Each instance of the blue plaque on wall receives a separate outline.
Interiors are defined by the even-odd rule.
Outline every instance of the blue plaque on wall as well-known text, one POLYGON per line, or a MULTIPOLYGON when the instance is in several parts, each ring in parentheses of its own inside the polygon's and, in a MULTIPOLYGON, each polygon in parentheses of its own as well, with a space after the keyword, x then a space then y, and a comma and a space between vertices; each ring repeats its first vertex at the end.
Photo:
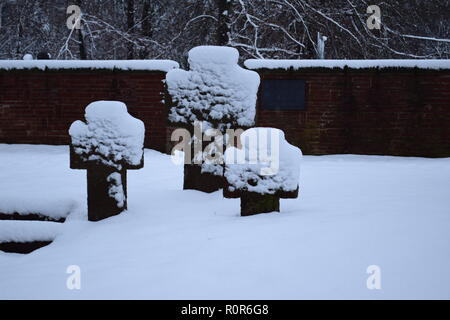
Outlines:
POLYGON ((261 92, 261 110, 306 110, 305 97, 305 80, 288 80, 268 79, 262 81, 261 92))

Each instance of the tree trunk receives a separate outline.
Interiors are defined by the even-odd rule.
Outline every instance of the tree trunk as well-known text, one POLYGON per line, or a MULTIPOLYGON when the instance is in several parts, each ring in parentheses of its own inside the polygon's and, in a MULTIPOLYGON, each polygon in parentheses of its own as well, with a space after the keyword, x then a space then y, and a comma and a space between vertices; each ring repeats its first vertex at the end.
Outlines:
MULTIPOLYGON (((80 21, 80 28, 78 31, 79 50, 79 55, 81 60, 86 60, 87 58, 85 43, 84 35, 82 30, 83 26, 82 22, 80 21)), ((76 4, 81 8, 82 8, 83 2, 82 0, 77 0, 76 4)), ((80 19, 81 20, 81 16, 80 19)))
POLYGON ((3 3, 0 3, 0 28, 2 27, 2 23, 3 11, 3 3))
MULTIPOLYGON (((143 2, 141 24, 141 32, 142 36, 146 38, 150 38, 152 36, 153 32, 151 22, 151 0, 144 0, 143 2)), ((146 44, 145 47, 141 50, 140 51, 139 55, 141 59, 145 59, 148 57, 149 51, 149 50, 146 44)))
MULTIPOLYGON (((134 0, 127 0, 126 15, 127 13, 127 30, 126 30, 128 34, 131 34, 135 25, 134 16, 134 0)), ((127 53, 127 59, 133 59, 134 57, 134 45, 132 42, 128 42, 127 47, 128 52, 127 53)))
POLYGON ((229 43, 230 23, 230 16, 231 12, 230 12, 232 4, 232 0, 217 0, 218 14, 217 37, 217 45, 221 46, 225 46, 229 43))

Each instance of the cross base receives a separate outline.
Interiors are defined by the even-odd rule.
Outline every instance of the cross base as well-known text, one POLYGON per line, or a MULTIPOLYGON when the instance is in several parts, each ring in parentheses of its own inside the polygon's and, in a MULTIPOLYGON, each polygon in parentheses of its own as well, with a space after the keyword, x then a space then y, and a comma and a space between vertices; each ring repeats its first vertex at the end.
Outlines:
POLYGON ((89 221, 98 221, 118 214, 127 209, 127 195, 126 180, 127 178, 126 169, 118 170, 110 167, 99 165, 93 167, 87 168, 88 218, 89 221), (120 181, 116 178, 120 176, 120 181))
POLYGON ((184 164, 184 180, 183 189, 186 190, 190 189, 210 193, 218 190, 223 188, 223 176, 217 176, 210 173, 201 173, 201 165, 184 164))
POLYGON ((279 203, 280 197, 276 195, 266 194, 261 194, 253 192, 243 192, 240 198, 241 200, 241 216, 247 216, 261 213, 276 212, 280 212, 280 205, 279 203))

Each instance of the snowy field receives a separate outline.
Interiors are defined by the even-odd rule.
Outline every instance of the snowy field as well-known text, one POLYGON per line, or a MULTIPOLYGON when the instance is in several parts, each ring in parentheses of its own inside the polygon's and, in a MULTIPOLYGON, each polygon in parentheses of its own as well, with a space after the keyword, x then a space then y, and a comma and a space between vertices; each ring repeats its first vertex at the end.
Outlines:
POLYGON ((210 194, 182 190, 182 167, 173 165, 169 156, 150 150, 145 150, 145 169, 129 171, 128 180, 129 210, 121 215, 93 223, 86 220, 86 171, 69 169, 68 146, 0 145, 0 212, 14 209, 29 212, 43 212, 55 216, 71 212, 53 243, 27 255, 0 252, 0 299, 30 298, 37 299, 121 298, 178 299, 306 299, 329 298, 333 299, 450 298, 450 159, 433 159, 347 155, 325 156, 304 156, 300 176, 300 199, 281 201, 281 212, 247 217, 239 217, 239 199, 224 199, 220 191, 210 194), (375 264, 381 268, 381 290, 368 290, 366 286, 366 268, 375 264), (66 285, 68 265, 78 265, 81 269, 81 290, 68 290, 66 285))

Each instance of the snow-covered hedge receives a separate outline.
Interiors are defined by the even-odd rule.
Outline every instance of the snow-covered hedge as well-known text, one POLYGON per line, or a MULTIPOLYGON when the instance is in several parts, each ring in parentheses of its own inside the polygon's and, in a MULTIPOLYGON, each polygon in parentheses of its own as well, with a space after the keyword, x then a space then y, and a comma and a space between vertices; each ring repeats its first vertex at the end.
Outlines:
POLYGON ((286 70, 291 69, 296 70, 306 68, 338 68, 342 69, 345 67, 356 69, 375 68, 409 68, 432 69, 438 70, 441 69, 450 69, 450 60, 417 60, 409 59, 403 60, 397 59, 375 60, 298 60, 254 59, 249 59, 244 62, 245 66, 250 69, 282 69, 286 70))
POLYGON ((157 71, 167 72, 172 69, 179 68, 179 64, 177 62, 170 60, 0 60, 0 70, 29 69, 38 69, 42 70, 49 69, 106 69, 129 70, 134 70, 157 71))
POLYGON ((299 184, 300 164, 302 153, 300 149, 288 143, 285 139, 284 132, 278 129, 272 128, 252 128, 243 132, 240 138, 242 148, 230 147, 226 149, 225 156, 225 171, 224 175, 228 185, 227 187, 229 192, 238 192, 243 191, 254 192, 262 194, 274 194, 282 192, 292 192, 297 190, 299 184))
POLYGON ((239 52, 235 49, 230 47, 210 46, 201 46, 190 49, 188 59, 190 71, 175 69, 168 72, 166 77, 168 90, 175 105, 170 109, 169 120, 175 123, 181 123, 192 124, 196 121, 202 121, 202 131, 212 128, 221 130, 232 127, 241 126, 248 127, 254 125, 256 98, 260 80, 258 74, 252 71, 241 68, 238 64, 239 52))
POLYGON ((123 165, 137 166, 141 163, 143 156, 143 147, 145 130, 144 123, 128 114, 126 105, 118 101, 97 101, 88 105, 85 110, 86 123, 78 120, 73 123, 70 128, 69 133, 72 139, 72 145, 76 154, 85 162, 97 162, 109 166, 115 167, 120 170, 123 165))

